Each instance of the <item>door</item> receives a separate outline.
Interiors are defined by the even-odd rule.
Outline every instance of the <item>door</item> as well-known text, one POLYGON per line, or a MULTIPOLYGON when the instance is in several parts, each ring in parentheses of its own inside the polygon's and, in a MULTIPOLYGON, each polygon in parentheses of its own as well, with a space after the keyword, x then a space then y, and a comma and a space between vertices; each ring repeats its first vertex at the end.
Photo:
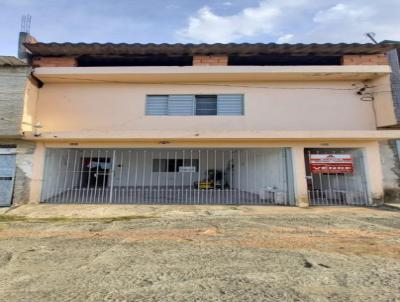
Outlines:
POLYGON ((305 150, 305 157, 307 178, 308 194, 310 205, 348 205, 352 206, 359 205, 368 205, 369 201, 366 176, 365 173, 362 150, 358 149, 344 148, 311 148, 305 150))
POLYGON ((16 162, 16 148, 0 148, 0 206, 11 206, 12 194, 14 185, 16 162))
POLYGON ((108 185, 108 181, 109 173, 111 166, 110 162, 110 158, 100 158, 92 157, 94 158, 86 157, 81 160, 83 160, 83 164, 82 183, 83 187, 88 187, 92 188, 103 187, 108 185))

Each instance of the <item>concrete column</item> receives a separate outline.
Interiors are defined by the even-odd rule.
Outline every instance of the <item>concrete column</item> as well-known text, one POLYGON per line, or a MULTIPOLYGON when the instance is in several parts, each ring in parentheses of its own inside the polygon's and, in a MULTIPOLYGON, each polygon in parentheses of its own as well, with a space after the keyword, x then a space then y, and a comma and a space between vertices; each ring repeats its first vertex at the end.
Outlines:
POLYGON ((394 140, 388 140, 379 142, 380 148, 380 153, 382 166, 383 180, 384 196, 384 200, 386 203, 397 202, 400 198, 400 168, 399 155, 398 150, 400 150, 400 144, 398 149, 397 145, 400 141, 394 140))
POLYGON ((211 56, 206 55, 203 55, 199 56, 193 56, 193 61, 192 65, 195 66, 227 66, 228 64, 228 56, 226 55, 209 55, 211 56))
POLYGON ((387 55, 385 54, 375 54, 371 55, 344 55, 342 58, 342 65, 387 65, 389 64, 387 55))
POLYGON ((30 185, 30 190, 29 203, 39 203, 40 201, 41 192, 43 180, 44 165, 45 157, 45 148, 44 143, 37 143, 37 145, 34 153, 33 158, 32 177, 30 185))
POLYGON ((296 202, 299 207, 308 207, 309 205, 306 176, 305 162, 304 153, 304 146, 297 146, 292 148, 292 153, 294 173, 294 182, 296 202))
POLYGON ((366 172, 367 183, 369 192, 369 199, 370 205, 378 205, 383 204, 384 200, 383 199, 384 194, 383 183, 383 177, 381 161, 380 153, 379 144, 378 142, 370 142, 364 150, 364 164, 366 172))
POLYGON ((32 177, 32 169, 34 162, 33 158, 36 145, 36 143, 22 140, 15 141, 17 145, 16 168, 15 181, 14 185, 13 198, 13 205, 17 205, 26 203, 29 201, 30 193, 30 185, 32 177))

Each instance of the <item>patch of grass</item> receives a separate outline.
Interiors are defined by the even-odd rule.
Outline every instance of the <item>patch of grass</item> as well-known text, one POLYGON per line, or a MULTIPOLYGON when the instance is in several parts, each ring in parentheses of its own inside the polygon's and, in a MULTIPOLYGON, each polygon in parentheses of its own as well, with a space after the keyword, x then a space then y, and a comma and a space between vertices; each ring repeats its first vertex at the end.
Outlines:
POLYGON ((23 221, 27 220, 27 218, 23 216, 11 215, 0 215, 0 222, 8 222, 19 221, 23 221))
POLYGON ((138 215, 136 216, 129 216, 111 217, 107 218, 89 219, 89 220, 93 221, 97 221, 105 223, 110 223, 120 221, 127 221, 137 219, 151 219, 158 218, 155 216, 144 216, 138 215))
POLYGON ((24 216, 12 215, 0 215, 0 222, 15 222, 19 221, 34 222, 82 222, 86 221, 91 222, 96 222, 111 223, 117 221, 127 221, 137 219, 149 219, 156 218, 158 217, 152 216, 135 215, 129 216, 111 217, 89 218, 64 217, 60 216, 56 217, 36 218, 32 218, 24 216))
POLYGON ((400 208, 398 207, 387 204, 383 204, 385 205, 382 205, 376 208, 376 209, 386 211, 400 212, 400 208))

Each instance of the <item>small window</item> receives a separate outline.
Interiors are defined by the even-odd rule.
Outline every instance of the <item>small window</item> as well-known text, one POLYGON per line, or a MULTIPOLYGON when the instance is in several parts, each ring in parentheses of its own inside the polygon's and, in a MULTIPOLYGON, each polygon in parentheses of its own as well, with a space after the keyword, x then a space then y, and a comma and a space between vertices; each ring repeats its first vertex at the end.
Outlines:
POLYGON ((153 159, 153 164, 152 171, 155 172, 197 172, 198 170, 199 163, 198 159, 167 159, 153 159))
POLYGON ((196 115, 217 115, 217 96, 215 95, 196 95, 196 115))
POLYGON ((153 167, 152 171, 155 172, 167 172, 167 160, 165 159, 153 159, 153 167))

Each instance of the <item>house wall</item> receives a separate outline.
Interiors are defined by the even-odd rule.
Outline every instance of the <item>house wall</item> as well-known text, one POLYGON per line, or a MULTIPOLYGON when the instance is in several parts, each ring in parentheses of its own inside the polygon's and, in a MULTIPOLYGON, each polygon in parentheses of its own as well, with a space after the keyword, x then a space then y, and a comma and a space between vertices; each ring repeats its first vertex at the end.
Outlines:
POLYGON ((36 119, 36 108, 40 90, 37 86, 30 78, 26 80, 26 84, 25 88, 24 97, 23 111, 21 127, 22 132, 35 131, 34 125, 36 122, 35 117, 36 119))
POLYGON ((400 57, 399 59, 400 54, 400 50, 398 49, 393 49, 395 50, 390 51, 388 55, 389 60, 392 71, 391 78, 391 87, 393 99, 393 101, 396 113, 397 120, 399 123, 400 119, 400 57))
POLYGON ((40 88, 36 111, 36 120, 42 124, 44 132, 79 132, 81 136, 90 131, 103 131, 107 133, 114 131, 133 130, 137 131, 158 130, 191 130, 195 131, 208 130, 250 131, 257 130, 375 130, 374 110, 371 102, 361 101, 350 81, 336 82, 303 82, 228 83, 192 85, 119 84, 113 83, 91 84, 65 84, 49 83, 40 88), (144 116, 146 94, 217 94, 220 93, 244 93, 245 111, 244 116, 144 116))
POLYGON ((0 66, 0 136, 19 136, 20 134, 21 121, 23 112, 25 84, 29 71, 29 67, 4 66, 0 66))
POLYGON ((17 155, 16 160, 15 179, 12 200, 13 205, 25 203, 29 200, 30 190, 30 182, 32 178, 33 156, 36 144, 35 142, 31 142, 20 139, 22 128, 21 129, 24 109, 24 100, 27 90, 27 78, 31 69, 26 66, 0 66, 0 145, 7 146, 16 146, 17 155))
MULTIPOLYGON (((280 148, 272 148, 265 150, 261 150, 247 149, 248 152, 242 152, 240 157, 234 161, 234 171, 240 171, 240 178, 233 176, 233 186, 238 187, 249 192, 259 193, 260 189, 264 190, 277 190, 281 192, 285 191, 287 188, 287 181, 288 183, 286 164, 284 149, 280 148)), ((290 152, 288 154, 290 157, 290 152)))
MULTIPOLYGON (((380 147, 382 159, 383 176, 384 175, 383 181, 385 196, 385 202, 390 203, 396 203, 400 202, 400 168, 399 141, 393 140, 380 142, 380 147)), ((391 80, 391 89, 385 88, 390 92, 384 92, 387 94, 392 94, 393 98, 393 102, 397 123, 400 119, 400 77, 399 50, 396 49, 389 52, 389 61, 392 69, 391 80)))
POLYGON ((342 58, 342 64, 345 65, 385 65, 389 64, 388 59, 386 54, 374 54, 372 55, 344 55, 342 58))
POLYGON ((217 55, 207 56, 203 55, 205 56, 194 56, 193 59, 193 66, 224 66, 228 65, 228 56, 226 55, 217 55))
MULTIPOLYGON (((44 127, 39 132, 54 133, 54 138, 65 139, 59 143, 39 142, 35 154, 35 163, 30 201, 38 202, 40 198, 46 147, 72 148, 70 146, 100 148, 160 148, 160 140, 144 142, 122 142, 116 134, 131 131, 141 132, 144 140, 148 131, 165 131, 172 134, 181 131, 198 131, 240 133, 249 133, 249 141, 224 142, 208 141, 196 142, 195 138, 190 142, 181 142, 168 139, 169 146, 178 148, 231 147, 253 148, 258 147, 290 147, 293 157, 294 182, 297 202, 300 206, 307 205, 307 189, 304 156, 304 148, 327 146, 341 148, 347 147, 363 149, 371 203, 376 204, 382 202, 383 193, 381 168, 378 144, 376 141, 360 141, 333 140, 311 142, 306 139, 294 141, 250 141, 251 133, 264 130, 279 131, 309 131, 311 136, 313 131, 330 130, 353 130, 348 133, 365 130, 376 130, 377 121, 375 115, 381 120, 391 121, 393 117, 393 104, 386 106, 391 99, 390 94, 382 94, 373 102, 361 101, 352 81, 290 81, 236 82, 200 84, 156 84, 114 83, 108 81, 103 83, 47 83, 37 91, 32 89, 25 116, 36 122, 40 122, 44 127), (245 116, 144 116, 146 94, 221 94, 223 93, 237 93, 244 94, 245 116), (96 141, 92 134, 93 130, 109 138, 114 134, 113 142, 96 141), (386 109, 379 111, 376 107, 383 103, 386 109), (75 135, 79 136, 79 145, 74 139, 75 135)), ((388 77, 382 77, 375 83, 389 85, 388 77)), ((271 165, 278 164, 274 161, 271 165)))
POLYGON ((374 101, 370 103, 373 103, 376 119, 376 126, 379 127, 393 126, 397 124, 396 112, 392 96, 391 87, 390 75, 385 75, 374 80, 367 84, 369 84, 375 88, 372 91, 374 92, 374 101))
POLYGON ((389 140, 380 142, 380 148, 382 164, 383 174, 384 198, 386 203, 400 203, 400 165, 399 150, 397 145, 396 140, 389 140))

